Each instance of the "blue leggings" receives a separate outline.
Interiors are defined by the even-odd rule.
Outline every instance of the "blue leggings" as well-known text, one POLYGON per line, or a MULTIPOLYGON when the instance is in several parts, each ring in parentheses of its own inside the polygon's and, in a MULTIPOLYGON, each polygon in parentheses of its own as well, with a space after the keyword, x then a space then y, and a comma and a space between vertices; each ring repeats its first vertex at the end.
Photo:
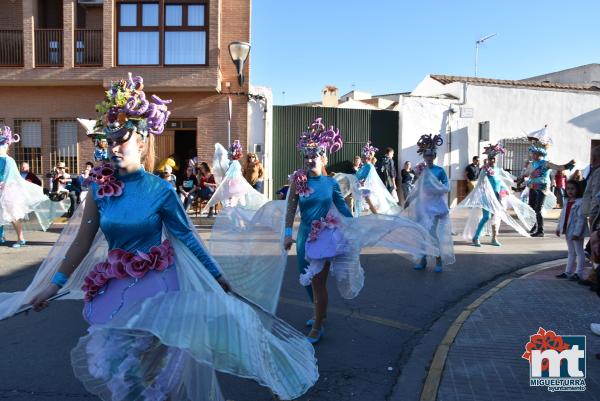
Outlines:
POLYGON ((479 223, 474 236, 473 238, 474 240, 479 239, 481 233, 484 227, 489 220, 492 215, 488 210, 484 209, 483 210, 482 209, 483 215, 479 223))
POLYGON ((0 227, 0 239, 4 238, 4 228, 1 224, 0 227))

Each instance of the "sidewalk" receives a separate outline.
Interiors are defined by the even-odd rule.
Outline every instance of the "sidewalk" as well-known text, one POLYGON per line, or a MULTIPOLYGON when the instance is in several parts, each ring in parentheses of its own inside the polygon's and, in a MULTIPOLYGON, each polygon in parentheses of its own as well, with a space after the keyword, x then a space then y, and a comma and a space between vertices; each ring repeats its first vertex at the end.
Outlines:
POLYGON ((487 300, 466 319, 449 351, 437 396, 437 401, 502 400, 600 400, 600 361, 594 355, 600 352, 600 338, 590 331, 590 322, 600 323, 600 298, 586 287, 568 281, 554 278, 565 268, 551 268, 514 280, 487 300), (587 372, 585 392, 549 392, 546 387, 529 387, 529 362, 521 357, 530 336, 536 334, 539 327, 555 331, 557 335, 585 335, 587 372))

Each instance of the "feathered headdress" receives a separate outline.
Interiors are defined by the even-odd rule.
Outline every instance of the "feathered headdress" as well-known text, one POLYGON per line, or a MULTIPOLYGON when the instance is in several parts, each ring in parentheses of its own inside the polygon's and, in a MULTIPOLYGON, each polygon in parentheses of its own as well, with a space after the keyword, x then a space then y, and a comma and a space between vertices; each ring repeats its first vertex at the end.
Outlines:
POLYGON ((505 149, 498 142, 495 146, 490 143, 486 148, 485 146, 483 153, 487 155, 489 156, 487 157, 494 157, 494 158, 499 154, 505 154, 505 149))
POLYGON ((375 154, 379 149, 373 146, 372 145, 371 141, 368 141, 363 147, 361 153, 363 157, 373 157, 375 154))
POLYGON ((541 129, 533 132, 527 135, 527 139, 529 140, 531 144, 528 150, 533 153, 537 153, 543 156, 546 156, 549 149, 552 145, 552 141, 547 131, 547 124, 541 129))
POLYGON ((243 153, 243 149, 239 140, 235 140, 230 146, 228 150, 228 155, 229 159, 234 160, 238 160, 242 157, 243 153))
POLYGON ((417 143, 418 148, 417 153, 425 155, 425 154, 430 152, 437 153, 437 148, 443 144, 443 140, 441 135, 432 136, 432 134, 426 134, 421 136, 417 143))
POLYGON ((143 88, 143 78, 139 76, 133 77, 130 72, 128 79, 113 84, 109 90, 105 92, 105 100, 95 106, 100 115, 93 130, 103 131, 106 136, 110 138, 124 137, 127 132, 135 131, 143 135, 148 133, 157 135, 162 133, 170 115, 167 106, 172 100, 163 100, 152 94, 151 101, 147 100, 143 88))
POLYGON ((307 131, 302 133, 297 144, 297 149, 305 155, 309 155, 313 157, 325 155, 327 152, 334 153, 341 149, 343 144, 341 135, 339 129, 335 129, 332 125, 327 130, 322 122, 322 118, 318 118, 308 127, 307 131))
POLYGON ((0 145, 4 145, 8 144, 9 145, 20 141, 20 136, 17 134, 13 134, 9 126, 3 126, 5 127, 0 127, 0 145))

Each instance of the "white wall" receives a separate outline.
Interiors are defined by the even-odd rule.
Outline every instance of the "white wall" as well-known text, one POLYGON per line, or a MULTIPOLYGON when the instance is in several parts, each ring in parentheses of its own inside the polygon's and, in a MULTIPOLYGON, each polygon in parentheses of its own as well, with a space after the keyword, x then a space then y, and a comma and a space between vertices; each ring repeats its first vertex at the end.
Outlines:
MULTIPOLYGON (((414 163, 420 161, 416 151, 416 143, 421 134, 431 134, 443 133, 445 142, 443 151, 439 151, 437 163, 446 167, 450 179, 454 181, 463 179, 464 168, 470 161, 471 157, 480 153, 487 142, 479 143, 479 122, 490 121, 490 141, 494 143, 502 139, 524 137, 526 133, 542 128, 545 124, 549 124, 548 130, 555 144, 549 152, 548 158, 556 163, 565 163, 573 158, 577 161, 577 168, 588 166, 592 139, 600 139, 600 93, 592 92, 547 90, 467 84, 464 99, 451 100, 428 97, 405 96, 397 108, 400 112, 400 136, 399 145, 401 162, 408 160, 414 163), (460 118, 459 107, 472 108, 473 118, 460 118), (448 130, 451 129, 451 153, 449 147, 448 130), (451 106, 457 112, 447 113, 451 106), (464 100, 465 104, 459 105, 464 100)), ((450 200, 456 199, 456 183, 454 183, 450 200)), ((442 93, 447 93, 449 88, 444 88, 442 93)), ((423 83, 418 86, 423 88, 423 83)))
POLYGON ((248 135, 247 139, 248 147, 248 151, 252 153, 255 144, 260 144, 262 149, 258 156, 261 160, 265 169, 264 192, 270 198, 272 191, 272 162, 273 102, 272 92, 271 88, 266 87, 250 86, 250 93, 266 96, 267 101, 265 114, 265 103, 257 101, 250 100, 248 110, 248 135))

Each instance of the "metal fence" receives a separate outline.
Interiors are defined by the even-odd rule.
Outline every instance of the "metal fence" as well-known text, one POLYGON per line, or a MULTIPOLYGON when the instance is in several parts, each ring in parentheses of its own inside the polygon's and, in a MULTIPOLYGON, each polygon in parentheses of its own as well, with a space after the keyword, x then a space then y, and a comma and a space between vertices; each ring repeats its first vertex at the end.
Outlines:
POLYGON ((288 182, 288 175, 303 165, 302 158, 296 148, 298 137, 316 118, 321 117, 326 126, 332 125, 340 129, 345 144, 340 151, 329 156, 329 164, 327 168, 328 172, 351 172, 353 157, 359 155, 366 141, 371 140, 380 150, 376 157, 381 158, 386 147, 395 148, 397 156, 399 113, 395 111, 345 109, 301 106, 273 106, 273 193, 288 182))
POLYGON ((524 166, 526 160, 529 160, 529 149, 530 144, 527 138, 515 138, 513 139, 505 139, 501 141, 506 152, 502 158, 502 168, 507 171, 516 176, 520 174, 524 166))

